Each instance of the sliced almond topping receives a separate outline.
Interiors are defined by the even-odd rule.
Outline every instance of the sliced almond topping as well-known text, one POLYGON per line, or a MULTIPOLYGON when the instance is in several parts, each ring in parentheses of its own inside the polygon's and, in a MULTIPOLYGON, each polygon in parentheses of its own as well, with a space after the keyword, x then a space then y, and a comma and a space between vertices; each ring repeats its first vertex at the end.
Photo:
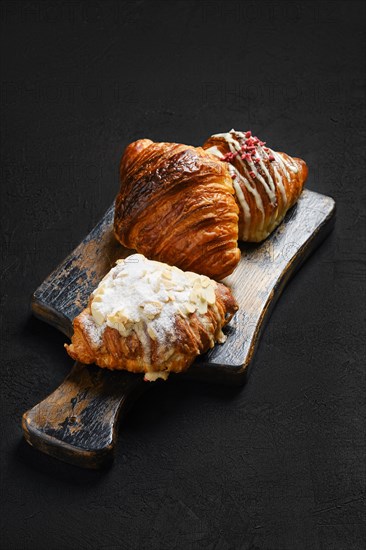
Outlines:
POLYGON ((215 303, 216 299, 216 297, 214 289, 212 285, 211 285, 204 289, 204 295, 207 301, 210 305, 213 305, 215 303))
POLYGON ((165 279, 162 281, 164 285, 167 290, 176 290, 175 285, 175 283, 166 279, 165 279))
POLYGON ((151 339, 155 341, 157 339, 157 335, 155 331, 151 326, 152 325, 147 325, 147 329, 148 335, 149 335, 151 339))
POLYGON ((203 287, 202 286, 200 279, 196 279, 193 284, 193 288, 199 290, 203 287))
POLYGON ((184 304, 186 308, 189 313, 194 313, 196 310, 196 306, 190 302, 188 302, 184 304))
POLYGON ((95 290, 94 296, 103 296, 105 293, 105 285, 100 286, 96 291, 95 290))
POLYGON ((218 343, 222 344, 223 343, 225 342, 227 338, 225 334, 221 331, 220 332, 217 338, 218 343))
POLYGON ((161 302, 157 301, 152 301, 144 304, 144 314, 146 318, 151 320, 155 318, 158 314, 159 315, 162 309, 163 305, 161 302))
POLYGON ((147 306, 152 306, 160 312, 163 306, 161 302, 159 301, 149 301, 151 302, 147 302, 144 304, 144 308, 149 307, 147 306))
POLYGON ((194 288, 190 293, 190 294, 189 298, 191 302, 196 303, 198 301, 199 297, 199 296, 196 290, 194 288))
POLYGON ((202 277, 201 279, 201 283, 203 288, 207 288, 211 283, 210 279, 205 277, 202 277))
POLYGON ((113 313, 107 316, 107 320, 111 323, 115 325, 120 325, 120 324, 124 325, 131 321, 127 315, 121 310, 118 311, 113 313))
POLYGON ((122 271, 118 273, 117 278, 121 278, 129 276, 128 275, 128 273, 126 271, 122 271))
POLYGON ((188 311, 185 304, 180 304, 178 308, 178 310, 184 318, 186 315, 187 317, 188 311))
POLYGON ((113 328, 114 328, 119 331, 122 335, 125 335, 126 331, 126 327, 124 323, 120 321, 111 321, 111 319, 108 319, 108 321, 113 323, 113 328))
POLYGON ((168 371, 157 371, 155 372, 146 372, 144 376, 144 381, 151 382, 153 382, 160 378, 164 380, 167 380, 169 373, 168 371))
POLYGON ((92 302, 91 309, 92 315, 94 319, 99 326, 103 325, 105 319, 103 314, 97 309, 96 304, 95 306, 92 302))
POLYGON ((156 316, 158 314, 154 313, 152 313, 148 312, 150 313, 145 313, 145 317, 149 320, 153 320, 156 316))

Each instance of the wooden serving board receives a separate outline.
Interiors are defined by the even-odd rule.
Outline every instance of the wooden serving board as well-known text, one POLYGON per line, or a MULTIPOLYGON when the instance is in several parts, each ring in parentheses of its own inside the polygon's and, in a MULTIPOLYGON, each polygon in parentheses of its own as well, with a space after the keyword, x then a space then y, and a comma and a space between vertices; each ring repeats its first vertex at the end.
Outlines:
MULTIPOLYGON (((234 273, 223 281, 231 288, 239 304, 239 310, 226 329, 227 340, 196 360, 186 373, 177 376, 234 384, 243 384, 262 330, 278 297, 289 279, 331 230, 334 220, 335 204, 333 199, 305 189, 297 204, 287 213, 283 222, 267 240, 259 244, 241 244, 242 257, 234 273)), ((53 456, 86 467, 99 467, 112 458, 115 445, 118 418, 122 410, 147 386, 142 376, 123 371, 111 372, 92 366, 87 366, 76 363, 67 378, 55 392, 23 415, 23 428, 26 439, 32 445, 53 456)), ((103 218, 83 241, 41 285, 35 292, 32 299, 32 310, 37 317, 54 326, 70 337, 72 333, 72 320, 84 309, 91 293, 118 258, 124 258, 133 252, 121 246, 113 236, 113 220, 114 206, 112 205, 103 218)))

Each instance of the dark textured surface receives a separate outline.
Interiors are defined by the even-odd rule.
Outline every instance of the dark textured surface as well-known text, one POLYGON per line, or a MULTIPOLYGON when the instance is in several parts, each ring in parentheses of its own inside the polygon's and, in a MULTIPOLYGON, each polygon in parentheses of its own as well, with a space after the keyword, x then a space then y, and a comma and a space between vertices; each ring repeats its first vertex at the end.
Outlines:
POLYGON ((363 324, 365 223, 364 102, 364 42, 365 8, 362 2, 69 2, 10 2, 2 4, 2 158, 1 217, 2 231, 1 312, 2 464, 2 549, 124 549, 357 550, 364 547, 365 438, 363 405, 365 396, 363 324), (29 317, 30 293, 94 225, 112 201, 117 189, 117 164, 122 149, 131 139, 146 137, 199 144, 212 132, 232 128, 250 128, 274 148, 305 157, 310 167, 309 188, 335 197, 338 209, 336 230, 287 287, 264 334, 249 383, 242 390, 189 382, 157 385, 135 405, 121 429, 118 460, 107 473, 83 471, 38 454, 21 439, 21 413, 59 385, 73 363, 64 355, 62 334, 29 317))

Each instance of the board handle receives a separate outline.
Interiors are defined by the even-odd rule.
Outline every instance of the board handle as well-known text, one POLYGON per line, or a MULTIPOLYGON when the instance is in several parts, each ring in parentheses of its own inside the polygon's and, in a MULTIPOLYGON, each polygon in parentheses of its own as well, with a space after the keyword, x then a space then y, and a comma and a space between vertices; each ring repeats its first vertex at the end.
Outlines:
POLYGON ((76 362, 69 374, 60 386, 50 395, 23 415, 22 426, 25 438, 30 445, 56 458, 82 467, 95 469, 103 467, 112 461, 116 446, 119 419, 132 403, 144 390, 149 385, 143 381, 143 375, 123 371, 113 372, 91 365, 86 365, 76 362))

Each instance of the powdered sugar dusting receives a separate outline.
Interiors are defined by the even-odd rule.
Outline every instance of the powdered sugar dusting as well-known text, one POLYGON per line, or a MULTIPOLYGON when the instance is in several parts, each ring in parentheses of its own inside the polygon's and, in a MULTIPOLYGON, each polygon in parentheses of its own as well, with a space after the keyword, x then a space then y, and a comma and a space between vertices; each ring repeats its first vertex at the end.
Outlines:
POLYGON ((102 340, 103 328, 96 324, 92 316, 88 315, 83 318, 83 326, 85 330, 93 345, 98 347, 102 344, 102 340))
POLYGON ((101 336, 106 326, 118 330, 121 335, 125 337, 135 332, 144 349, 145 361, 150 363, 150 349, 152 340, 156 342, 159 347, 174 341, 176 315, 186 317, 193 313, 201 317, 207 312, 209 306, 215 306, 216 299, 215 290, 217 286, 216 282, 207 277, 190 272, 186 272, 163 263, 149 260, 140 254, 135 254, 123 260, 119 260, 114 268, 106 275, 92 295, 91 306, 91 316, 86 329, 91 339, 96 342, 101 342, 101 336))

